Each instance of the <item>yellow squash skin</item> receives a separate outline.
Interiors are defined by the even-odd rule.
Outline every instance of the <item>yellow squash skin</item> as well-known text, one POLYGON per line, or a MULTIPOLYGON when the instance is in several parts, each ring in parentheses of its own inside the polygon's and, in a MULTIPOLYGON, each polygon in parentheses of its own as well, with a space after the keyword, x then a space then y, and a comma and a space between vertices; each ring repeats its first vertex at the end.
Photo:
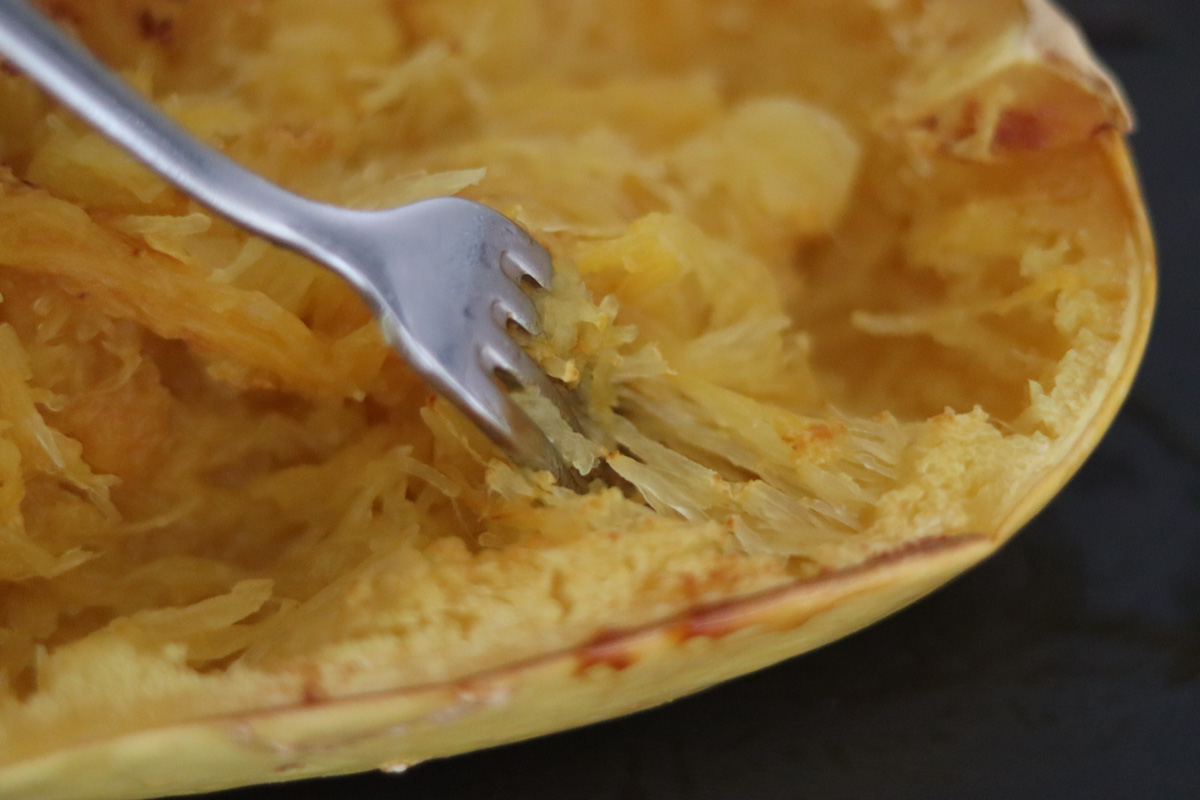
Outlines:
POLYGON ((425 760, 502 744, 607 719, 665 702, 818 647, 861 628, 913 602, 985 558, 995 549, 995 541, 978 535, 930 542, 856 568, 716 609, 698 609, 686 618, 667 620, 650 628, 620 632, 587 646, 443 685, 411 688, 196 721, 72 747, 4 770, 5 797, 110 800, 218 790, 247 784, 350 773, 372 767, 398 772, 425 760))
MULTIPOLYGON (((421 388, 406 388, 404 370, 389 360, 353 298, 339 299, 334 313, 318 307, 315 320, 285 305, 288 290, 249 270, 261 294, 250 300, 230 287, 238 280, 194 271, 179 241, 153 228, 155 214, 185 218, 194 208, 129 172, 130 197, 103 200, 127 207, 88 205, 100 191, 82 177, 63 217, 63 198, 29 186, 30 176, 61 179, 61 165, 48 155, 0 173, 0 279, 11 269, 20 296, 22 281, 54 283, 86 296, 101 317, 150 331, 160 351, 182 343, 204 361, 205 380, 259 398, 275 391, 349 404, 395 391, 397 407, 414 401, 422 422, 444 433, 432 453, 391 449, 379 457, 368 434, 356 447, 376 457, 392 459, 490 524, 496 523, 495 542, 472 542, 482 552, 499 552, 491 563, 462 547, 431 545, 420 585, 449 593, 444 564, 464 565, 479 579, 475 589, 485 596, 493 584, 505 607, 521 575, 538 575, 563 563, 582 572, 589 556, 603 546, 587 541, 580 557, 552 526, 593 511, 626 521, 628 529, 610 532, 615 549, 637 536, 660 537, 639 550, 620 550, 639 579, 664 573, 661 586, 648 578, 625 610, 616 605, 573 620, 539 617, 540 605, 491 636, 423 639, 400 614, 377 625, 401 631, 399 646, 370 626, 391 611, 385 577, 332 579, 329 589, 297 604, 312 609, 294 628, 282 628, 277 638, 247 639, 240 649, 202 631, 186 641, 195 652, 214 647, 212 657, 196 659, 195 684, 165 682, 163 712, 139 722, 142 706, 157 703, 155 661, 128 662, 148 665, 146 695, 112 677, 127 699, 65 707, 54 691, 67 698, 85 696, 89 680, 101 691, 110 675, 87 676, 86 666, 51 670, 46 685, 14 689, 15 698, 0 704, 0 799, 150 798, 373 769, 399 771, 432 759, 567 729, 653 706, 825 645, 916 601, 995 552, 1051 499, 1090 454, 1124 402, 1148 339, 1155 299, 1155 249, 1125 137, 1133 117, 1109 73, 1092 60, 1076 29, 1053 6, 1041 0, 794 0, 822 18, 845 14, 845 24, 829 24, 842 37, 885 28, 895 49, 879 62, 904 64, 904 75, 877 77, 888 89, 854 123, 877 133, 892 149, 887 156, 863 154, 863 169, 905 169, 905 177, 949 173, 981 182, 981 193, 998 180, 986 170, 1053 170, 1055 159, 1087 166, 1079 185, 1103 189, 1104 217, 1126 234, 1100 261, 1119 270, 1122 288, 1098 301, 1097 326, 1115 332, 1067 399, 1052 397, 1050 378, 1029 392, 1051 410, 1029 428, 1040 460, 1016 477, 1000 507, 939 516, 921 498, 897 491, 856 512, 863 530, 836 541, 746 538, 732 520, 742 506, 715 506, 709 538, 693 546, 685 530, 678 553, 657 543, 684 530, 687 501, 656 501, 635 463, 610 444, 603 457, 641 490, 648 516, 618 515, 597 486, 587 503, 555 494, 536 478, 516 473, 459 426, 421 388), (130 264, 161 277, 163 293, 194 313, 163 317, 120 281, 130 264), (360 639, 329 643, 310 633, 312 627, 364 626, 360 639), (54 242, 71 239, 75 260, 29 231, 30 219, 55 229, 54 242), (548 521, 544 532, 505 534, 508 517, 548 521), (18 752, 23 725, 38 743, 18 752), (644 591, 647 611, 635 613, 639 591, 644 591), (894 530, 871 523, 895 519, 894 530), (104 729, 105 714, 113 714, 113 728, 104 729)), ((575 264, 594 295, 612 292, 630 302, 615 322, 653 331, 654 316, 637 305, 638 279, 652 283, 656 275, 624 273, 611 263, 648 251, 647 263, 663 255, 639 237, 660 223, 653 213, 629 224, 629 231, 593 230, 574 240, 544 206, 535 182, 559 177, 533 174, 528 202, 494 188, 509 165, 499 155, 485 181, 442 150, 421 173, 440 170, 461 179, 461 191, 512 213, 547 243, 561 262, 575 264)), ((920 360, 924 352, 920 314, 891 313, 885 304, 862 312, 838 299, 836 272, 815 270, 804 278, 811 292, 787 312, 824 323, 855 314, 853 324, 829 323, 833 336, 817 337, 803 369, 836 386, 836 367, 858 346, 865 363, 890 357, 920 360), (912 349, 893 343, 917 330, 912 349)), ((817 210, 787 208, 789 223, 807 231, 803 252, 823 265, 852 257, 855 240, 846 232, 875 218, 871 203, 887 204, 863 190, 864 183, 839 183, 814 203, 817 210), (834 208, 846 231, 824 218, 834 208)), ((107 495, 110 473, 136 487, 150 469, 119 446, 62 423, 64 451, 91 459, 87 474, 69 474, 73 496, 107 495)), ((689 165, 703 172, 706 157, 763 120, 794 114, 768 102, 680 148, 670 169, 686 173, 689 165)), ((285 569, 269 578, 240 574, 229 594, 213 591, 215 604, 261 593, 253 615, 230 616, 236 635, 250 637, 273 602, 289 612, 289 596, 270 581, 285 582, 285 569)), ((74 550, 43 569, 51 578, 24 575, 15 555, 8 564, 0 549, 0 580, 11 570, 11 585, 0 582, 0 676, 5 668, 6 615, 14 612, 29 584, 48 583, 75 568, 74 550)), ((289 154, 335 152, 337 144, 283 128, 240 153, 268 172, 275 164, 284 176, 289 154)), ((895 397, 896 415, 935 444, 942 429, 955 436, 969 407, 932 411, 926 397, 895 397)), ((602 369, 575 349, 529 343, 544 367, 569 383, 573 373, 602 369)), ((885 375, 848 379, 850 388, 830 389, 831 405, 853 408, 857 392, 862 398, 888 395, 885 375)), ((0 154, 25 151, 23 130, 5 128, 3 109, 34 102, 20 90, 0 95, 0 154)), ((819 461, 825 438, 838 439, 839 410, 815 416, 802 441, 819 461)), ((516 12, 546 5, 548 0, 462 0, 509 14, 515 29, 535 24, 516 12)), ((93 636, 133 631, 131 641, 154 629, 157 609, 129 624, 121 619, 97 623, 93 636)), ((156 20, 164 4, 110 0, 112 19, 156 20)), ((0 397, 0 435, 11 420, 52 403, 38 394, 26 403, 0 397)), ((856 159, 860 154, 829 133, 836 125, 805 118, 820 133, 812 147, 829 145, 829 153, 856 159)), ((240 124, 232 112, 190 119, 218 139, 240 124)), ((163 600, 164 620, 193 609, 209 610, 183 588, 177 601, 163 600)), ((566 579, 548 592, 598 592, 604 578, 566 579)), ((766 224, 762 240, 747 247, 771 253, 793 247, 766 224)), ((915 252, 953 239, 953 224, 908 244, 915 252)), ((92 44, 120 47, 122 28, 95 25, 92 44)), ((729 468, 713 481, 739 503, 739 469, 729 468)), ((423 176, 385 196, 389 203, 421 196, 423 176)), ((0 354, 17 352, 14 336, 7 336, 5 303, 0 303, 0 354)), ((383 109, 407 73, 385 80, 374 95, 383 109)), ((187 672, 193 662, 167 646, 167 669, 187 672)), ((997 412, 996 428, 1020 427, 1028 414, 997 412)), ((254 244, 219 251, 220 258, 235 263, 253 251, 254 244)), ((335 0, 311 0, 294 6, 319 17, 335 0)), ((0 364, 0 380, 23 381, 13 360, 0 364)), ((170 26, 138 22, 143 34, 169 38, 170 26)), ((313 291, 343 298, 345 288, 319 281, 313 291)), ((470 81, 432 88, 471 96, 470 81)), ((365 179, 360 190, 363 204, 382 196, 365 179)), ((1005 387, 975 401, 1005 405, 1005 387)), ((887 428, 896 421, 884 413, 870 422, 887 428)), ((603 166, 589 165, 575 191, 603 166)), ((619 335, 597 322, 596 338, 619 335)), ((818 88, 836 80, 835 74, 812 79, 818 88)), ((412 613, 447 622, 424 606, 412 613)), ((426 56, 453 60, 453 47, 426 56)), ((689 3, 644 4, 678 11, 689 3)), ((413 142, 430 136, 414 122, 413 142)), ((685 85, 706 98, 703 82, 685 85)), ((151 427, 124 435, 154 437, 151 427)), ((685 364, 687 349, 667 354, 685 364)), ((731 10, 727 22, 736 31, 739 18, 731 10)), ((930 466, 953 473, 957 463, 930 466)), ((779 93, 778 86, 763 86, 761 94, 779 93)), ((142 372, 130 382, 157 380, 142 372)), ((93 13, 77 3, 77 14, 93 13)), ((745 187, 729 189, 738 198, 745 187)))

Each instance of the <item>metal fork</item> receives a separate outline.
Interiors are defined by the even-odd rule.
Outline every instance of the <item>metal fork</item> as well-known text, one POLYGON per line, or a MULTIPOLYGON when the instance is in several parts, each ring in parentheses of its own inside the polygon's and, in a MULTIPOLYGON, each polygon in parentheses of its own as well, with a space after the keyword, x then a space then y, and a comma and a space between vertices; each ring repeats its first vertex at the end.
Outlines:
POLYGON ((527 467, 550 470, 561 484, 579 488, 578 479, 542 431, 520 410, 497 378, 497 371, 519 384, 534 387, 557 405, 567 421, 578 430, 578 423, 553 383, 505 330, 509 319, 533 335, 539 333, 538 309, 519 284, 524 277, 547 289, 554 274, 549 254, 506 216, 480 204, 458 198, 438 198, 384 211, 358 211, 322 204, 287 192, 203 144, 166 117, 23 0, 0 0, 0 50, 7 60, 125 150, 200 203, 250 231, 319 262, 349 281, 372 308, 389 342, 433 388, 463 411, 494 441, 527 467))

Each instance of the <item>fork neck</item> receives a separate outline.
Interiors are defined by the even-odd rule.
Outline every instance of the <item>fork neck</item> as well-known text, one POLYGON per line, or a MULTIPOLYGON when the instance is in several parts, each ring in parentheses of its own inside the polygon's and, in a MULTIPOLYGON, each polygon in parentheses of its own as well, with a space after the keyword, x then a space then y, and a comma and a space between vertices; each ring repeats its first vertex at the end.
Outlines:
POLYGON ((23 0, 0 0, 0 52, 12 63, 61 102, 154 171, 205 206, 268 239, 318 258, 329 256, 316 233, 312 221, 330 213, 319 204, 293 194, 248 171, 224 155, 201 142, 161 112, 23 0))

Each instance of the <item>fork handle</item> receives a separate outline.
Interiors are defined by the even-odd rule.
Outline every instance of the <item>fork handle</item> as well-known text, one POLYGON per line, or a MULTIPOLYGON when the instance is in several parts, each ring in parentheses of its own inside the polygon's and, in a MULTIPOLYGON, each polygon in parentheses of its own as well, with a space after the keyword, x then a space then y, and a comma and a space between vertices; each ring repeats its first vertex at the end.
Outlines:
POLYGON ((268 239, 318 259, 337 261, 313 234, 312 221, 320 204, 297 196, 261 178, 194 137, 144 99, 125 82, 23 0, 0 0, 0 54, 52 95, 155 172, 205 206, 268 239))

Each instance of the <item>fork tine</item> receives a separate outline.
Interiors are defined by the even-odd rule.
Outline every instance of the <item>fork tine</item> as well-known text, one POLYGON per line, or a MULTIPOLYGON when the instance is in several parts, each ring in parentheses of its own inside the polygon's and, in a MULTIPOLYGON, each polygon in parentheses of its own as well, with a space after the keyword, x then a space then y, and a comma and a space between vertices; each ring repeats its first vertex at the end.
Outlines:
POLYGON ((578 488, 578 481, 557 450, 545 435, 517 405, 491 372, 480 370, 468 378, 469 414, 487 435, 523 465, 551 471, 560 485, 578 488))
MULTIPOLYGON (((587 482, 564 461, 561 454, 545 434, 522 410, 492 373, 493 368, 515 373, 515 369, 497 366, 476 372, 469 380, 470 415, 492 439, 523 465, 551 471, 559 485, 580 493, 587 492, 587 482)), ((480 354, 487 364, 496 363, 503 359, 499 348, 484 346, 480 354)), ((553 387, 548 386, 549 396, 557 403, 562 402, 553 387)), ((537 369, 542 381, 546 381, 545 376, 537 369)))
POLYGON ((537 363, 514 341, 505 334, 499 339, 481 346, 481 358, 487 369, 506 373, 521 385, 535 388, 546 398, 552 401, 566 422, 576 431, 581 431, 581 426, 576 415, 566 403, 562 394, 537 363))
POLYGON ((486 369, 505 372, 521 385, 535 387, 543 391, 543 384, 549 381, 537 363, 510 338, 505 333, 500 339, 481 345, 481 359, 486 369))
POLYGON ((541 332, 540 317, 536 306, 532 299, 523 292, 516 284, 508 283, 498 289, 497 296, 493 301, 494 318, 502 328, 510 319, 528 333, 535 336, 541 332))
POLYGON ((523 277, 527 277, 543 288, 550 288, 554 275, 552 259, 543 247, 522 231, 516 231, 513 236, 519 240, 502 253, 500 261, 502 271, 511 278, 518 281, 523 277))

